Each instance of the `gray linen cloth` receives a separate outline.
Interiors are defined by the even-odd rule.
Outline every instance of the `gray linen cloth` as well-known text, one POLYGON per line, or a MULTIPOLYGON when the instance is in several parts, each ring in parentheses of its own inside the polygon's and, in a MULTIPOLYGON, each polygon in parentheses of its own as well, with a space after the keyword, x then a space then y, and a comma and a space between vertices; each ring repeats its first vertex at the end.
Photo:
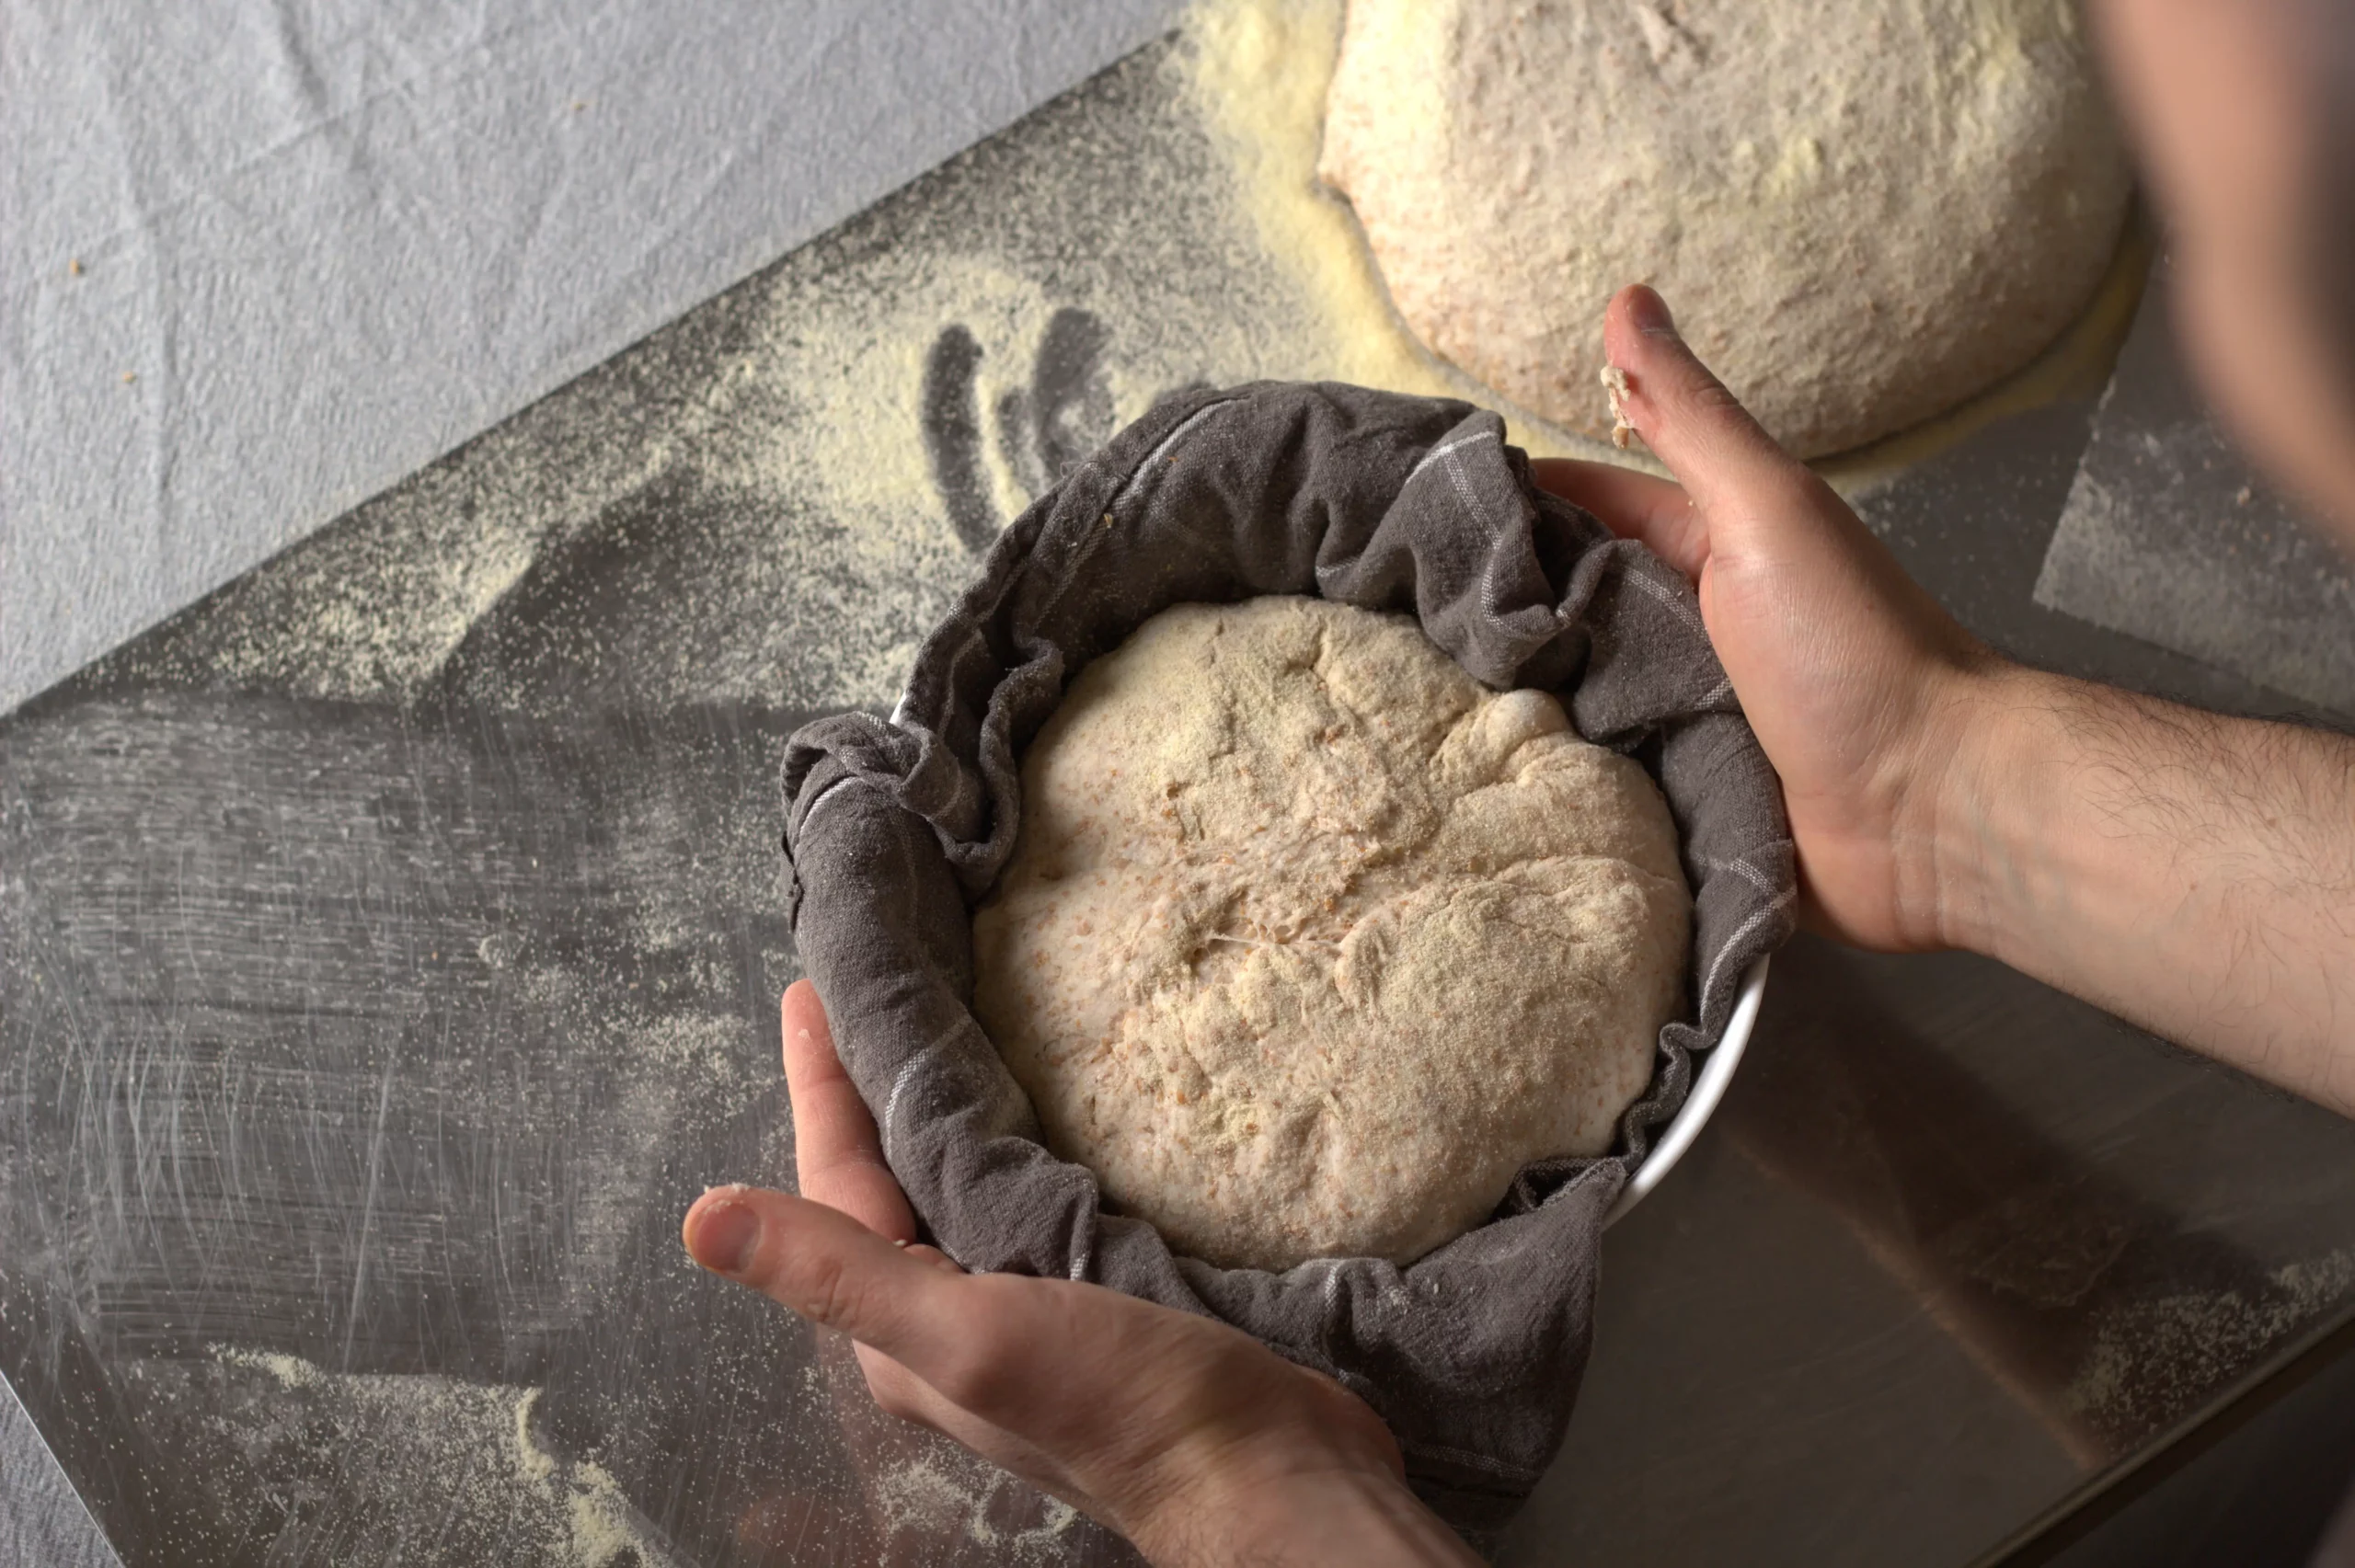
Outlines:
POLYGON ((787 910, 803 965, 823 998, 846 1069, 880 1126, 885 1156, 934 1240, 965 1267, 1090 1281, 1232 1323, 1363 1395, 1397 1435, 1416 1489, 1476 1541, 1511 1516, 1558 1448, 1587 1356, 1602 1220, 1627 1175, 1688 1093, 1694 1056, 1722 1035, 1744 969, 1787 934, 1796 869, 1778 786, 1707 641, 1691 586, 1646 549, 1536 488, 1498 417, 1466 405, 1330 384, 1264 383, 1169 399, 1078 466, 1000 536, 972 586, 923 646, 895 715, 833 715, 796 733, 784 765, 787 910), (1660 784, 1681 833, 1687 880, 1696 890, 1690 1017, 1663 1028, 1652 1088, 1627 1114, 1613 1157, 1531 1166, 1491 1220, 1405 1268, 1366 1258, 1314 1260, 1284 1273, 1221 1269, 1173 1253, 1150 1223, 1105 1210, 1092 1174, 1044 1149, 1033 1112, 971 1013, 971 914, 1011 854, 1021 815, 1017 759, 1077 670, 1167 605, 1299 593, 1418 616, 1426 634, 1486 684, 1557 692, 1582 736, 1637 757, 1660 784))

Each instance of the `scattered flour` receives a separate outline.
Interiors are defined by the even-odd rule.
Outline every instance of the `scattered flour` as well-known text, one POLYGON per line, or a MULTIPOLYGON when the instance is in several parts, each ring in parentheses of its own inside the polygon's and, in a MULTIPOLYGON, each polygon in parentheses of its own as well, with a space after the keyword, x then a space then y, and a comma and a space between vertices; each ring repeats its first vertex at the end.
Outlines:
POLYGON ((283 1388, 292 1389, 312 1387, 319 1383, 322 1375, 316 1366, 298 1357, 276 1353, 258 1352, 226 1346, 215 1346, 213 1352, 217 1358, 230 1365, 247 1367, 269 1372, 283 1388))
MULTIPOLYGON (((120 657, 120 668, 150 680, 342 699, 417 702, 442 691, 484 704, 562 714, 599 705, 745 703, 774 709, 889 708, 917 646, 972 572, 978 552, 1071 463, 1171 390, 1261 378, 1338 379, 1488 404, 1533 452, 1609 458, 1612 449, 1534 418, 1426 351, 1399 323, 1349 207, 1315 180, 1324 97, 1338 48, 1341 0, 1200 0, 1177 41, 1151 46, 379 497, 120 657)), ((1965 408, 1826 471, 1844 489, 1865 488, 2002 415, 2100 383, 2138 292, 2149 248, 2138 227, 2085 317, 2043 360, 1965 408)))
POLYGON ((2291 1336, 2314 1324, 2355 1290, 2355 1252, 2341 1250, 2278 1268, 2264 1281, 2270 1288, 2181 1293, 2128 1304, 2098 1322, 2094 1346, 2062 1396, 2067 1408, 2110 1430, 2143 1436, 2158 1431, 2225 1391, 2282 1349, 2291 1336))
POLYGON ((1038 1505, 1031 1489, 993 1467, 953 1453, 905 1462, 874 1480, 871 1493, 887 1534, 913 1533, 936 1542, 945 1524, 960 1530, 965 1541, 991 1549, 994 1560, 1011 1562, 1059 1562, 1074 1525, 1082 1517, 1074 1507, 1050 1497, 1038 1505))
POLYGON ((522 1003, 547 1018, 560 1035, 574 1041, 580 1062, 603 1064, 608 1079, 596 1097, 599 1127, 593 1136, 604 1152, 599 1173, 569 1198, 567 1288, 577 1310, 589 1315, 610 1310, 606 1296, 619 1281, 629 1243, 646 1228, 647 1180, 679 1139, 699 1136, 705 1116, 741 1107, 763 1083, 746 1059, 743 1018, 677 1001, 662 1006, 569 968, 534 967, 523 976, 517 991, 522 1003))
MULTIPOLYGON (((421 1561, 493 1561, 549 1563, 567 1568, 653 1568, 674 1562, 607 1471, 592 1461, 569 1459, 549 1451, 533 1432, 532 1420, 542 1390, 473 1383, 437 1375, 337 1374, 293 1356, 215 1345, 212 1359, 225 1370, 262 1374, 269 1381, 221 1402, 209 1425, 250 1457, 293 1448, 308 1453, 312 1473, 325 1461, 334 1473, 284 1493, 281 1539, 303 1542, 306 1559, 350 1564, 421 1561)), ((288 1474, 283 1462, 258 1469, 288 1474)))
POLYGON ((1192 101, 1232 166, 1235 196, 1258 235, 1262 263, 1287 270, 1308 303, 1331 378, 1405 392, 1468 398, 1506 415, 1511 439, 1539 455, 1608 456, 1606 449, 1518 408, 1422 348, 1399 318, 1350 208, 1315 177, 1326 100, 1340 47, 1343 0, 1200 0, 1188 18, 1184 61, 1192 101))

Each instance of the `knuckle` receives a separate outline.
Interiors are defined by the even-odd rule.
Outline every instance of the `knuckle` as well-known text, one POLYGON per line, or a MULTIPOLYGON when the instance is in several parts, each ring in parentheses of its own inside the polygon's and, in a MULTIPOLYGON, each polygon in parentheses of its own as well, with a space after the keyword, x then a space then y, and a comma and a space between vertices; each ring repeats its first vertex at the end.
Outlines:
POLYGON ((1007 1358, 999 1353, 993 1335, 974 1334, 955 1353, 943 1358, 930 1379, 943 1397, 961 1408, 984 1415, 1005 1409, 1011 1385, 1006 1371, 1007 1358))
POLYGON ((848 1332, 854 1327, 865 1295, 844 1258, 837 1255, 821 1253, 801 1258, 791 1288, 791 1306, 803 1316, 824 1326, 848 1332))
POLYGON ((1693 367, 1693 376, 1687 393, 1687 401, 1697 409, 1712 413, 1741 410, 1742 406, 1730 390, 1715 373, 1695 361, 1693 367))
POLYGON ((943 1397, 961 1408, 985 1415, 1008 1409, 1019 1397, 1028 1380, 1016 1335, 1008 1333, 982 1292, 975 1292, 977 1299, 969 1311, 965 1333, 959 1335, 953 1347, 926 1370, 927 1379, 943 1397))

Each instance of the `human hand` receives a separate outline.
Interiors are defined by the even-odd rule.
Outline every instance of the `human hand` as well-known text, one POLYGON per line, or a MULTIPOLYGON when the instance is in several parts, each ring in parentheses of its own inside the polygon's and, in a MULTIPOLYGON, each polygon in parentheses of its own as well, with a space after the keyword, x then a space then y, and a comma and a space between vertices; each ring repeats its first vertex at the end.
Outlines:
POLYGON ((1681 341, 1659 296, 1641 287, 1621 291, 1605 320, 1609 361, 1627 374, 1626 418, 1680 484, 1599 464, 1539 462, 1535 478, 1694 578, 1707 631, 1763 750, 1781 775, 1797 847, 1805 915, 1832 936, 1882 949, 1965 948, 1989 955, 2176 1040, 2355 1115, 2355 743, 2321 730, 2226 717, 2014 665, 1986 650, 1937 606, 1820 478, 1781 452, 1681 341))
POLYGON ((841 1065, 815 989, 804 979, 783 998, 784 1050, 802 1196, 738 1186, 713 1188, 690 1209, 682 1227, 686 1248, 701 1265, 760 1290, 819 1325, 850 1334, 876 1402, 889 1413, 935 1429, 1130 1537, 1155 1563, 1272 1562, 1460 1563, 1477 1561, 1406 1488, 1396 1444, 1373 1410, 1328 1379, 1289 1363, 1233 1328, 1087 1284, 1004 1275, 969 1276, 937 1249, 915 1243, 915 1217, 883 1160, 875 1123, 841 1065))
POLYGON ((1608 309, 1605 341, 1609 361, 1626 374, 1626 418, 1680 483, 1603 464, 1546 459, 1533 464, 1538 484, 1592 512, 1615 532, 1638 539, 1696 582, 1704 622, 1755 734, 1784 782, 1809 921, 1858 945, 1905 951, 1944 945, 1937 840, 1959 798, 1949 788, 1986 692, 2005 667, 1920 589, 1826 483, 1778 447, 1682 342, 1660 296, 1640 285, 1621 291, 1608 309))

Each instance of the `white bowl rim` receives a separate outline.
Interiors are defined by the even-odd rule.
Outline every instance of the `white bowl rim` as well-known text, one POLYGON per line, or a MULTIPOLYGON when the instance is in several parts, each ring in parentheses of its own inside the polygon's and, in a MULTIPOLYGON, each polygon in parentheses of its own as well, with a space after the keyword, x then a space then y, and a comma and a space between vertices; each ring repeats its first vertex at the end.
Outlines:
POLYGON ((1745 971, 1733 1010, 1720 1040, 1703 1054, 1687 1099, 1624 1187, 1603 1221, 1606 1228, 1622 1219, 1665 1177, 1692 1144, 1723 1096, 1747 1047, 1761 1005, 1770 958, 1762 955, 1745 971))

